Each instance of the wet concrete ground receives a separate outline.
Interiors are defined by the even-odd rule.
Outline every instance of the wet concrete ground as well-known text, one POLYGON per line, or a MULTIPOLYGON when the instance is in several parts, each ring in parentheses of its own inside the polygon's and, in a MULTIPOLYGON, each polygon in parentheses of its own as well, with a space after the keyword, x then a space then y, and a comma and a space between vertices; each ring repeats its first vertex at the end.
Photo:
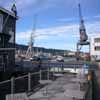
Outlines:
POLYGON ((95 70, 97 71, 92 72, 93 76, 93 81, 92 79, 93 83, 93 93, 92 97, 93 95, 93 100, 100 100, 100 69, 95 70))

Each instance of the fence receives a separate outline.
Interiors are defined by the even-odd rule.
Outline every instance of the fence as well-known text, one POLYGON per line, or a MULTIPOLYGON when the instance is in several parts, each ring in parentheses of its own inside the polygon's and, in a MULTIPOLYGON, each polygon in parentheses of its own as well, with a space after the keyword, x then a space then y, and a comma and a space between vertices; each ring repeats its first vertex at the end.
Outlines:
POLYGON ((40 83, 38 82, 41 80, 46 80, 53 79, 52 75, 53 77, 53 72, 50 72, 49 67, 48 70, 41 70, 38 72, 33 73, 29 73, 26 75, 15 78, 16 77, 12 77, 11 80, 7 80, 7 81, 0 82, 0 98, 1 100, 5 100, 5 95, 7 94, 11 94, 25 92, 30 92, 39 88, 40 87, 41 87, 40 83))

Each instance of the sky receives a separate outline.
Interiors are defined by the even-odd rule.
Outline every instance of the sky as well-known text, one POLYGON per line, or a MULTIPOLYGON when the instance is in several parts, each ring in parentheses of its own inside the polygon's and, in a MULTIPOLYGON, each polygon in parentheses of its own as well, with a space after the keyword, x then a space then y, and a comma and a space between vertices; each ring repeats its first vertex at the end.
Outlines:
MULTIPOLYGON (((57 49, 73 50, 74 52, 76 49, 76 44, 79 39, 79 22, 78 3, 80 3, 81 4, 82 14, 83 17, 85 22, 86 31, 90 41, 90 37, 96 34, 100 34, 100 0, 15 0, 17 1, 11 0, 0 0, 0 6, 1 6, 9 10, 11 9, 13 3, 16 2, 17 9, 19 18, 17 21, 16 30, 16 43, 21 44, 28 45, 28 43, 30 39, 30 35, 34 29, 34 23, 35 25, 34 39, 35 39, 34 45, 40 47, 52 48, 57 49)), ((84 50, 89 48, 86 47, 84 50)))

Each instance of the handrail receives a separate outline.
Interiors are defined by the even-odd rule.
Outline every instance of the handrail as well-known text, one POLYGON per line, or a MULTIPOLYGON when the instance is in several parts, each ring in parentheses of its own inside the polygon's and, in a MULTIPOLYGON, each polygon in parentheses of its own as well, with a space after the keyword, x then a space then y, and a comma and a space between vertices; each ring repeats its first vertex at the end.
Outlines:
MULTIPOLYGON (((20 79, 26 77, 28 77, 28 73, 27 75, 20 76, 16 78, 13 79, 15 80, 20 79)), ((7 82, 11 82, 11 80, 8 80, 0 82, 0 84, 7 83, 7 82)), ((30 75, 33 75, 41 73, 39 72, 33 72, 35 73, 30 73, 30 75)), ((49 71, 47 70, 42 70, 42 72, 49 71)))
POLYGON ((8 80, 0 82, 0 84, 3 84, 11 81, 12 80, 8 80))

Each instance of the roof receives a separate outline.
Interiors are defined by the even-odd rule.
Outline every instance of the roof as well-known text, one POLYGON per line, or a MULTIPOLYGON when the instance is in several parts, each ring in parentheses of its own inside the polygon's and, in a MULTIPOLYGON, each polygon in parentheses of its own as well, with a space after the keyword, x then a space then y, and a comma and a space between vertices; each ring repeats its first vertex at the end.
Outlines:
POLYGON ((0 11, 1 11, 8 14, 9 15, 15 18, 19 18, 15 16, 15 14, 8 10, 7 10, 4 8, 0 6, 0 11))

